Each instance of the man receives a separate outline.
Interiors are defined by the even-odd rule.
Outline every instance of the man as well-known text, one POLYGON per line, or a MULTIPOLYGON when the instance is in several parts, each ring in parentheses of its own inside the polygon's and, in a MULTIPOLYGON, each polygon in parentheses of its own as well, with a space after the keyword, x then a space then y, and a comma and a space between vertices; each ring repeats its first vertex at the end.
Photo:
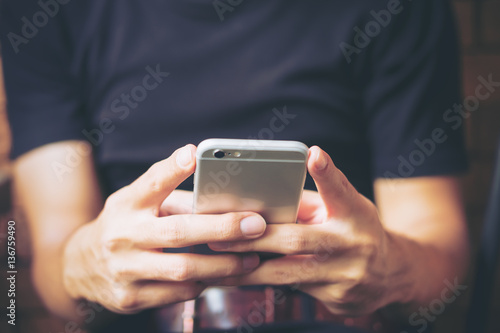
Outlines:
MULTIPOLYGON (((449 280, 456 283, 464 275, 468 254, 467 232, 456 177, 466 166, 460 132, 452 129, 443 113, 459 101, 457 46, 448 2, 441 0, 411 2, 387 1, 214 1, 38 1, 2 1, 2 45, 9 115, 12 128, 15 181, 32 230, 34 283, 48 308, 62 317, 96 326, 105 317, 103 307, 115 314, 129 314, 193 299, 209 285, 264 285, 291 286, 317 299, 331 314, 348 317, 384 312, 394 321, 406 322, 413 311, 437 298, 449 280), (191 193, 173 189, 190 190, 190 181, 182 182, 194 172, 194 146, 188 144, 212 137, 300 140, 310 146, 307 187, 301 204, 298 225, 269 225, 253 212, 190 216, 191 193), (221 255, 184 254, 188 246, 207 243, 221 255), (255 252, 276 252, 285 256, 261 262, 255 252)), ((430 323, 425 321, 412 329, 424 330, 430 323)), ((125 327, 133 329, 128 316, 125 327)), ((256 332, 261 325, 249 325, 256 332)))

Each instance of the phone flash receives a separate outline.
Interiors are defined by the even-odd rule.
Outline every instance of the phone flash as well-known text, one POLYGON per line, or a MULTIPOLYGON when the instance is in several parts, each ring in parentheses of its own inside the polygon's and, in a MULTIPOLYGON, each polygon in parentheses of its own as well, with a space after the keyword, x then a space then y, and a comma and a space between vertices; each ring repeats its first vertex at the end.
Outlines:
POLYGON ((233 156, 238 157, 242 156, 241 155, 241 153, 239 152, 234 152, 233 156))

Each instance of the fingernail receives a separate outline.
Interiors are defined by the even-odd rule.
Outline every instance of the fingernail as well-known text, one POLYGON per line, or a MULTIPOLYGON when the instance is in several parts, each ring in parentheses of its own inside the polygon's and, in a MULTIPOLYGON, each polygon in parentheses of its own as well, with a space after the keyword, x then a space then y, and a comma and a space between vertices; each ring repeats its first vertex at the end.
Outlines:
POLYGON ((192 152, 190 148, 186 146, 182 148, 181 149, 178 153, 176 159, 176 161, 179 167, 184 168, 188 166, 191 163, 192 159, 192 152))
POLYGON ((248 255, 243 258, 243 267, 246 272, 252 271, 255 268, 259 265, 260 260, 258 255, 254 254, 250 255, 248 255))
POLYGON ((240 221, 240 227, 241 231, 245 236, 249 237, 253 237, 261 235, 265 230, 266 226, 266 224, 262 217, 255 216, 249 216, 240 221))
POLYGON ((315 167, 317 171, 321 171, 325 169, 327 165, 327 161, 324 153, 319 149, 318 150, 315 162, 316 162, 315 167))

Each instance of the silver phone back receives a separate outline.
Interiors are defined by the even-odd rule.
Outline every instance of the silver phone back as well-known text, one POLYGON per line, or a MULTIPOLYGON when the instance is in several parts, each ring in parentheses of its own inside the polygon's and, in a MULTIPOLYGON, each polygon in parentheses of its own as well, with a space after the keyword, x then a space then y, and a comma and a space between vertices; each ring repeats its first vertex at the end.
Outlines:
POLYGON ((252 211, 261 214, 268 223, 295 223, 299 204, 305 180, 308 149, 303 143, 293 141, 236 140, 228 139, 211 139, 203 141, 198 147, 196 172, 194 180, 195 194, 194 213, 222 213, 240 211, 252 211), (226 155, 222 158, 218 158, 213 155, 217 151, 223 151, 226 155))

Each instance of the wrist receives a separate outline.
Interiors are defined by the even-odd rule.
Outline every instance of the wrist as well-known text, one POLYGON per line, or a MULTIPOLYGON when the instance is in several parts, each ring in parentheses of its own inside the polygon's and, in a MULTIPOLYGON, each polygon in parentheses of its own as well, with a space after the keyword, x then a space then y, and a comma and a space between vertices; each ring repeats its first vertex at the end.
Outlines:
POLYGON ((416 298, 416 292, 418 289, 418 277, 414 270, 414 264, 411 262, 417 258, 411 257, 411 253, 415 253, 415 249, 409 251, 408 247, 414 247, 413 244, 409 244, 412 240, 386 230, 385 254, 386 258, 386 271, 385 288, 387 295, 385 304, 399 304, 404 306, 413 303, 416 298))
POLYGON ((80 282, 85 280, 88 273, 84 268, 85 266, 84 254, 87 252, 86 249, 93 238, 90 235, 91 228, 94 223, 89 223, 81 226, 74 232, 65 244, 62 257, 62 263, 63 287, 68 295, 74 300, 87 298, 80 282))

